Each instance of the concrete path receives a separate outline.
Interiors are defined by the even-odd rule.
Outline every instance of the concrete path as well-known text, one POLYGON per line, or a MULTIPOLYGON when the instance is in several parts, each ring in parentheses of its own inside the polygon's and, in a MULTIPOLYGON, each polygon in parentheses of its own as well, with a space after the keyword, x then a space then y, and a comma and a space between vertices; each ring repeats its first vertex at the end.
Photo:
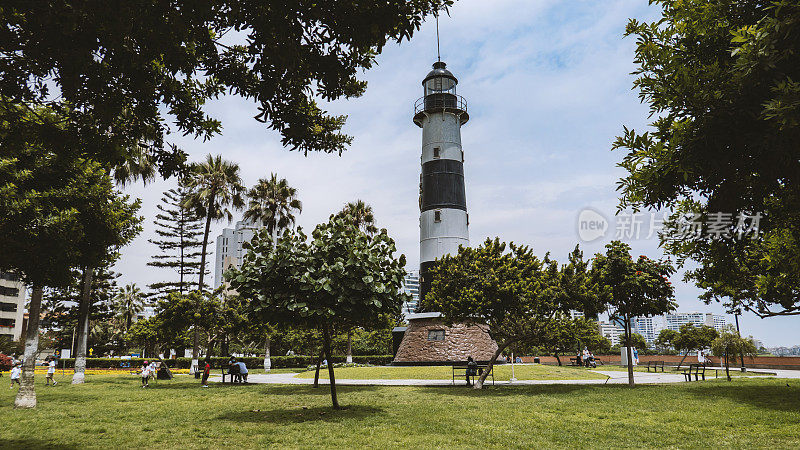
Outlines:
MULTIPOLYGON (((497 381, 495 385, 537 385, 560 384, 578 385, 601 384, 627 384, 627 371, 593 370, 592 372, 605 375, 608 379, 550 380, 519 380, 512 382, 506 381, 497 381)), ((372 386, 449 386, 453 384, 451 380, 409 379, 337 379, 336 384, 341 385, 372 386)), ((282 384, 305 385, 313 384, 313 378, 301 378, 292 373, 281 373, 279 374, 251 374, 248 378, 249 383, 262 384, 282 384)), ((685 378, 682 374, 668 373, 651 373, 635 372, 634 376, 636 384, 660 384, 684 382, 685 378)), ((777 373, 777 378, 787 378, 800 379, 800 370, 780 370, 764 369, 760 371, 777 373)), ((212 376, 209 381, 216 382, 221 382, 221 376, 212 376)), ((328 384, 328 380, 321 378, 319 384, 328 384)), ((463 380, 456 380, 456 385, 464 385, 463 380)), ((724 369, 719 373, 719 377, 724 377, 724 369)), ((709 378, 709 369, 707 369, 707 378, 709 378)), ((714 378, 713 371, 710 378, 714 378)))

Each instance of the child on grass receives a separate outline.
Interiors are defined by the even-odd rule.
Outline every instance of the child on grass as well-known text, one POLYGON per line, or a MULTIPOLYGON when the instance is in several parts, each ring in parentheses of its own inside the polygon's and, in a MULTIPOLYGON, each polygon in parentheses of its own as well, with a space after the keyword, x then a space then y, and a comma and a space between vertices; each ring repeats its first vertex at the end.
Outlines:
POLYGON ((21 367, 21 363, 17 362, 13 367, 11 370, 10 375, 11 383, 10 388, 12 388, 12 390, 15 383, 19 386, 20 386, 21 367))
POLYGON ((49 385, 51 381, 53 386, 54 386, 58 383, 53 379, 54 376, 57 364, 55 358, 49 358, 49 362, 47 363, 48 367, 48 370, 46 376, 46 385, 49 385))
POLYGON ((144 362, 141 368, 141 378, 142 388, 146 388, 149 387, 150 367, 148 361, 144 361, 144 362))

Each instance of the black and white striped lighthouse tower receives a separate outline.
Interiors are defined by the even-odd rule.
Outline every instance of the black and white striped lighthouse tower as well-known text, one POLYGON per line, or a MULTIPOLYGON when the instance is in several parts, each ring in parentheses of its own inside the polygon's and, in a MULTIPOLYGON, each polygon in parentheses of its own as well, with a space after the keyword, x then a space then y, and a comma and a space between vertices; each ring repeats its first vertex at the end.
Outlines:
POLYGON ((430 272, 437 259, 445 255, 457 253, 459 245, 469 246, 468 225, 463 165, 464 159, 460 129, 469 119, 466 102, 456 91, 458 80, 446 67, 445 63, 440 60, 433 64, 433 68, 423 80, 424 95, 415 104, 414 123, 422 128, 422 145, 420 187, 420 300, 424 298, 430 288, 431 280, 430 272))

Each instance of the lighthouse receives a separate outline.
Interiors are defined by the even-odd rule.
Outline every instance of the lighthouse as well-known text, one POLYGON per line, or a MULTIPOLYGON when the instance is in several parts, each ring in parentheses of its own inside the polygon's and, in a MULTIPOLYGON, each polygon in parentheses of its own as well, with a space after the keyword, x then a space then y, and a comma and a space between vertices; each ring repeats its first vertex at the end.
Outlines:
MULTIPOLYGON (((440 60, 433 64, 433 69, 423 80, 423 97, 415 102, 413 122, 422 128, 422 144, 419 204, 420 210, 420 264, 419 299, 423 300, 430 289, 432 278, 431 273, 437 259, 449 254, 456 254, 460 245, 469 246, 468 225, 463 164, 464 160, 460 129, 469 119, 466 100, 456 93, 457 79, 446 67, 445 63, 440 60)), ((395 365, 465 364, 470 357, 479 362, 488 362, 498 350, 497 343, 489 336, 486 324, 462 323, 445 323, 440 312, 428 312, 407 314, 408 326, 394 328, 392 336, 402 335, 393 360, 395 365)))
POLYGON ((413 122, 422 129, 422 142, 419 204, 420 210, 420 300, 424 299, 431 286, 431 271, 438 259, 445 255, 457 253, 460 245, 469 246, 468 225, 464 176, 464 154, 461 141, 461 128, 469 119, 466 100, 456 92, 458 80, 446 67, 445 63, 440 60, 433 64, 433 68, 422 81, 423 96, 415 102, 413 122))

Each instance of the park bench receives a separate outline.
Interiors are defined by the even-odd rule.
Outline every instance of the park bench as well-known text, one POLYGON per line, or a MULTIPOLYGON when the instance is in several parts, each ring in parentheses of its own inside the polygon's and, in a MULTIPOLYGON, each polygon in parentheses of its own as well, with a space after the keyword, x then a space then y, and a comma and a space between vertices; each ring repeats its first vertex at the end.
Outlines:
MULTIPOLYGON (((468 368, 466 365, 452 365, 452 383, 455 384, 455 380, 458 376, 461 379, 466 379, 466 375, 468 368)), ((488 369, 488 365, 478 365, 476 375, 471 375, 473 385, 476 376, 481 376, 483 373, 483 371, 488 369)), ((493 386, 494 384, 493 368, 486 377, 491 376, 493 386)))
POLYGON ((705 366, 700 364, 692 364, 687 368, 683 369, 683 374, 687 381, 691 381, 691 376, 694 375, 695 377, 695 381, 699 381, 700 377, 705 381, 705 366))
POLYGON ((570 366, 578 366, 582 364, 580 363, 577 357, 571 357, 570 360, 570 366))
POLYGON ((662 373, 663 371, 664 373, 664 361, 648 361, 647 364, 647 371, 650 372, 651 367, 653 370, 653 372, 657 372, 660 367, 662 373))
POLYGON ((232 384, 238 381, 236 380, 241 380, 240 375, 240 370, 239 366, 234 364, 234 365, 226 367, 225 366, 221 367, 222 377, 222 383, 225 383, 225 378, 227 374, 230 378, 230 383, 232 384))

